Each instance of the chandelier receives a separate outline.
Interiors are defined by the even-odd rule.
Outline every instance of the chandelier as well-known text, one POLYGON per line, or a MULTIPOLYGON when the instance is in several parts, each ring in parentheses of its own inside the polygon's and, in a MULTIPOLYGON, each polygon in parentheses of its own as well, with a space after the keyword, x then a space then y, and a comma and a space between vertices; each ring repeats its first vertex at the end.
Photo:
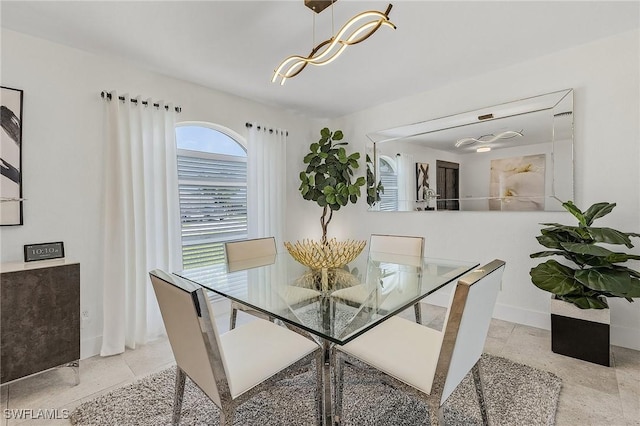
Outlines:
MULTIPOLYGON (((318 66, 326 65, 332 62, 349 46, 357 44, 367 39, 382 26, 386 26, 395 29, 395 25, 389 21, 388 17, 393 4, 389 4, 385 12, 375 11, 365 11, 354 16, 339 30, 337 34, 315 46, 307 57, 296 55, 287 57, 276 69, 271 82, 275 82, 281 77, 280 84, 284 85, 286 80, 299 74, 308 64, 318 66)), ((333 8, 333 3, 338 0, 328 1, 319 1, 305 0, 305 5, 318 14, 330 4, 333 8)))

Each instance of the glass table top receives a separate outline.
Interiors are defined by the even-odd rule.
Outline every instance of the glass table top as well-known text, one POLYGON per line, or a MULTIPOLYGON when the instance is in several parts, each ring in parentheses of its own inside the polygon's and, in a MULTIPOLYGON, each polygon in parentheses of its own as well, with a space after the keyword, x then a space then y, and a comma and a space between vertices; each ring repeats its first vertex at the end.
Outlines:
POLYGON ((425 258, 371 252, 360 256, 344 268, 313 271, 296 261, 287 253, 228 264, 220 264, 181 271, 174 274, 232 300, 235 300, 334 343, 344 344, 391 316, 396 314, 475 268, 479 264, 462 261, 425 258))

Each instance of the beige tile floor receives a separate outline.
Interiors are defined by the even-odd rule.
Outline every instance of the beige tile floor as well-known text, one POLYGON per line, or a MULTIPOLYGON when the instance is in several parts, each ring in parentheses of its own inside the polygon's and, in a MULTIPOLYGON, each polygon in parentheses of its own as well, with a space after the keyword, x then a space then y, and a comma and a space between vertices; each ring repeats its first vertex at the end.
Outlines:
MULTIPOLYGON (((556 420, 557 425, 579 425, 640 426, 640 352, 619 347, 612 347, 613 366, 608 368, 551 353, 549 331, 493 319, 485 347, 486 352, 551 372, 562 378, 563 384, 556 420)), ((27 425, 66 425, 70 422, 65 419, 43 419, 31 420, 8 418, 19 409, 27 410, 35 416, 39 414, 38 410, 51 410, 60 417, 71 411, 78 405, 99 395, 137 380, 142 377, 170 366, 174 361, 167 339, 161 339, 120 355, 103 358, 98 356, 83 360, 80 364, 81 383, 75 387, 73 372, 67 368, 56 369, 0 387, 2 414, 0 426, 27 425)), ((444 310, 426 305, 423 308, 423 323, 433 327, 441 327, 444 310)), ((221 333, 227 330, 227 316, 217 319, 221 333)), ((252 317, 240 313, 238 323, 251 321, 252 317)), ((412 309, 402 315, 412 316, 412 309)))

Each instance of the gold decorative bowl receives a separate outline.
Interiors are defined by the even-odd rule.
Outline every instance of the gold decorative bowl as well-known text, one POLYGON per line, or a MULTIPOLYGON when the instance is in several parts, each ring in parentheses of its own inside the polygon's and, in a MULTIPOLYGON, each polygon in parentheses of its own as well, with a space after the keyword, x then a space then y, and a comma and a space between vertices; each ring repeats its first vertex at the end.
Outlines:
POLYGON ((305 239, 293 243, 285 242, 285 246, 294 259, 300 263, 313 269, 323 269, 340 268, 347 264, 357 257, 362 251, 366 245, 366 241, 347 240, 338 242, 334 237, 324 244, 317 241, 305 239))

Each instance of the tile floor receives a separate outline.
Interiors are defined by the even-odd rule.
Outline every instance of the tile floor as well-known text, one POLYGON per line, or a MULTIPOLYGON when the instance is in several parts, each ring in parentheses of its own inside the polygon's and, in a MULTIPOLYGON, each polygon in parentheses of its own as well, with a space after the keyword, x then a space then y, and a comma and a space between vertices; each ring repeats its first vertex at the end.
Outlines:
MULTIPOLYGON (((551 372, 562 378, 563 384, 556 420, 557 425, 575 425, 640 426, 640 352, 619 347, 612 347, 614 366, 608 368, 551 353, 549 331, 493 319, 485 347, 486 352, 551 372)), ((75 387, 73 372, 67 368, 56 369, 0 387, 0 403, 2 410, 0 426, 27 425, 69 425, 69 420, 19 419, 10 418, 17 410, 24 409, 33 416, 38 416, 38 410, 51 410, 60 417, 70 412, 78 405, 99 395, 137 380, 142 377, 169 367, 173 362, 173 356, 167 340, 161 339, 120 355, 102 358, 98 356, 83 360, 80 364, 81 383, 75 387)), ((443 320, 443 309, 424 304, 422 321, 430 327, 440 328, 443 320)), ((223 333, 228 327, 228 320, 225 316, 218 319, 218 325, 223 333)), ((238 317, 238 324, 253 320, 250 316, 240 313, 238 317)), ((402 314, 411 318, 413 309, 402 314)))

